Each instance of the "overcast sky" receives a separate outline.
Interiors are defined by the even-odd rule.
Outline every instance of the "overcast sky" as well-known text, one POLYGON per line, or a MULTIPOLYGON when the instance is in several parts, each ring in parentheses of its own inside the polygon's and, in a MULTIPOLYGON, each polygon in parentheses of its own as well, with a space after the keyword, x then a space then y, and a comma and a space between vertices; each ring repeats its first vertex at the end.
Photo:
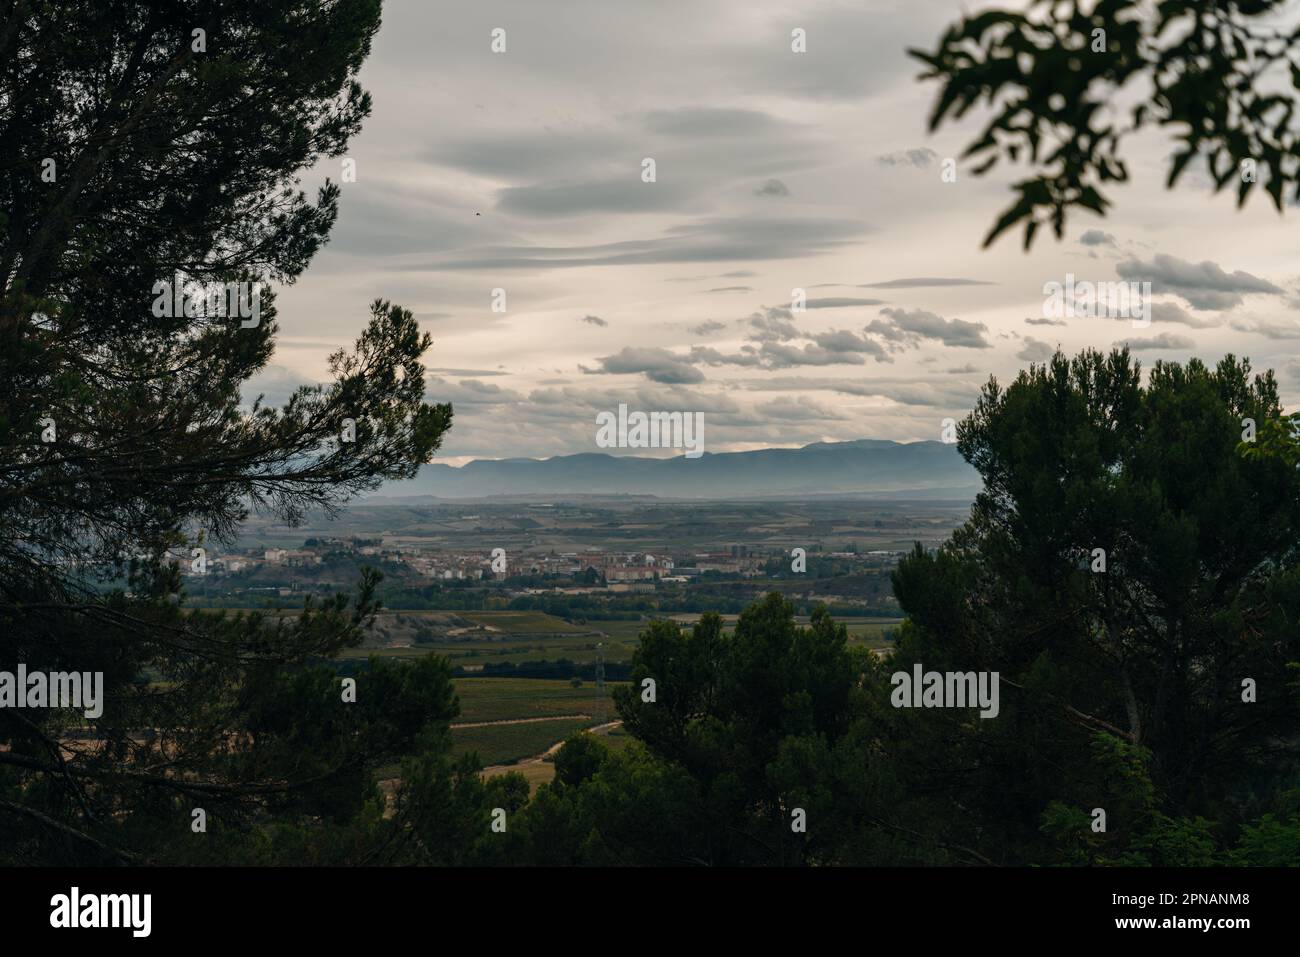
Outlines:
MULTIPOLYGON (((1175 193, 1162 188, 1171 141, 1156 135, 1129 143, 1130 185, 1110 190, 1111 215, 1076 214, 1065 241, 1041 234, 1027 256, 1016 233, 981 251, 981 239, 1012 196, 1007 186, 1024 168, 977 179, 959 163, 956 182, 941 181, 942 158, 956 157, 978 129, 975 117, 930 137, 924 124, 936 90, 903 51, 933 45, 960 7, 946 0, 774 3, 767 0, 565 0, 461 3, 391 0, 361 80, 374 97, 374 112, 350 147, 357 181, 344 184, 340 216, 329 243, 300 281, 277 300, 281 333, 272 366, 252 386, 277 400, 294 384, 323 380, 329 352, 356 339, 377 296, 411 308, 435 340, 427 359, 430 399, 455 404, 455 424, 437 461, 595 452, 596 412, 618 408, 704 412, 706 449, 711 452, 862 438, 938 439, 944 417, 961 418, 988 375, 1006 380, 1059 345, 1068 352, 1131 340, 1145 366, 1158 358, 1218 360, 1228 350, 1277 371, 1288 403, 1300 392, 1300 270, 1296 210, 1279 218, 1260 192, 1239 212, 1231 194, 1212 195, 1204 175, 1186 176, 1175 193), (1157 297, 1153 324, 1144 330, 1110 317, 1044 322, 1043 285, 1071 273, 1081 280, 1150 280, 1157 297), (807 310, 789 311, 794 287, 807 290, 807 310), (791 52, 791 30, 805 30, 807 53, 791 52), (493 28, 505 29, 506 52, 491 52, 493 28), (494 288, 506 290, 506 313, 491 311, 494 288), (642 182, 642 160, 655 159, 656 183, 642 182)), ((318 171, 340 180, 339 160, 318 171)))

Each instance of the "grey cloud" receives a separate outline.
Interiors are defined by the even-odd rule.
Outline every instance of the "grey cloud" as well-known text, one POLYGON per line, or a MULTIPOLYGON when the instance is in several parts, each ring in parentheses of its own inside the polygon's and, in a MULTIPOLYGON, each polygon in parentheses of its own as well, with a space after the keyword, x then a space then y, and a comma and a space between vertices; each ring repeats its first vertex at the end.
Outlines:
POLYGON ((1257 334, 1273 340, 1281 340, 1300 339, 1300 324, 1294 321, 1286 322, 1264 319, 1239 319, 1231 321, 1231 327, 1237 331, 1257 334))
POLYGON ((870 298, 831 297, 808 299, 805 304, 806 309, 816 309, 882 305, 887 301, 870 298))
POLYGON ((1129 339, 1115 343, 1116 346, 1126 345, 1130 349, 1134 351, 1163 350, 1189 350, 1195 348, 1195 343, 1190 337, 1169 333, 1163 333, 1153 337, 1129 339))
POLYGON ((743 109, 713 108, 683 108, 685 109, 652 111, 644 115, 644 127, 653 133, 690 139, 740 136, 745 137, 770 131, 784 125, 769 114, 759 111, 743 109))
POLYGON ((790 421, 840 419, 845 417, 806 396, 782 397, 758 404, 755 408, 756 412, 767 418, 790 421))
POLYGON ((1219 325, 1219 321, 1214 319, 1197 317, 1190 314, 1175 303, 1158 302, 1151 305, 1151 317, 1154 322, 1164 322, 1182 324, 1194 328, 1211 328, 1219 325))
POLYGON ((585 315, 578 321, 601 327, 608 327, 609 323, 602 318, 594 315, 585 315))
MULTIPOLYGON (((761 351, 766 367, 775 369, 802 366, 818 366, 838 364, 864 365, 864 361, 859 354, 852 352, 834 351, 819 345, 807 344, 801 348, 776 342, 763 342, 761 351)), ((889 361, 887 357, 876 361, 889 361)))
MULTIPOLYGON (((817 343, 807 343, 800 347, 776 341, 763 341, 758 351, 751 347, 743 347, 740 353, 724 354, 718 350, 706 347, 693 347, 691 355, 693 360, 710 365, 730 365, 771 369, 784 369, 805 366, 823 366, 840 364, 857 365, 865 364, 860 350, 843 348, 849 343, 832 341, 833 348, 817 343)), ((889 362, 893 360, 879 349, 875 357, 877 362, 889 362)))
POLYGON ((727 323, 722 322, 715 320, 707 320, 689 328, 689 331, 696 335, 703 336, 715 331, 719 331, 727 327, 727 323))
POLYGON ((858 288, 921 288, 938 287, 994 285, 994 283, 976 280, 960 278, 928 277, 915 277, 891 280, 882 282, 859 284, 858 288))
POLYGON ((765 181, 761 186, 754 190, 754 194, 760 196, 778 196, 782 197, 790 195, 790 190, 781 180, 772 178, 765 181))
POLYGON ((918 168, 928 168, 938 159, 938 155, 933 149, 926 148, 911 149, 877 156, 877 162, 890 166, 908 166, 918 168))
POLYGON ((527 403, 554 416, 562 418, 577 416, 585 419, 588 411, 597 411, 616 408, 619 402, 627 402, 629 406, 647 409, 688 409, 704 411, 729 412, 740 411, 739 406, 725 394, 686 388, 671 383, 664 386, 643 383, 633 388, 590 389, 570 386, 554 389, 535 389, 528 394, 527 403))
POLYGON ((724 354, 715 348, 694 346, 690 353, 692 361, 699 362, 712 366, 732 365, 743 366, 758 366, 762 365, 762 359, 757 350, 749 346, 743 347, 739 353, 724 354))
POLYGON ((640 166, 629 166, 629 176, 619 179, 561 185, 534 185, 503 188, 497 191, 497 211, 528 217, 570 216, 605 212, 631 213, 640 212, 661 212, 679 209, 694 202, 695 191, 680 182, 670 183, 665 182, 643 183, 639 177, 640 166))
POLYGON ((1194 263, 1165 254, 1157 254, 1149 263, 1131 257, 1116 264, 1116 271, 1121 278, 1132 281, 1151 281, 1153 293, 1169 293, 1179 296, 1195 309, 1227 309, 1241 304, 1245 295, 1258 293, 1280 295, 1284 291, 1268 281, 1239 270, 1228 273, 1211 260, 1194 263))
MULTIPOLYGON (((652 381, 667 384, 694 384, 704 381, 704 375, 690 364, 689 358, 655 347, 624 347, 619 353, 599 358, 601 366, 600 372, 612 374, 641 373, 652 381)), ((590 374, 594 374, 592 370, 583 369, 590 374)))
POLYGON ((476 255, 431 262, 393 262, 388 268, 403 270, 451 270, 559 268, 611 265, 732 261, 801 258, 820 254, 850 245, 854 238, 869 230, 858 221, 839 219, 767 219, 752 217, 710 218, 671 227, 659 239, 626 241, 590 246, 557 247, 537 246, 487 248, 476 255))
POLYGON ((749 318, 749 323, 753 329, 750 338, 756 341, 787 341, 804 335, 791 323, 792 313, 787 309, 776 307, 768 307, 764 312, 752 314, 749 318))
POLYGON ((946 380, 925 381, 871 378, 865 379, 847 379, 767 377, 761 380, 748 380, 743 384, 749 391, 771 391, 794 392, 827 391, 864 398, 885 398, 902 405, 925 407, 970 407, 978 396, 978 387, 946 380))
POLYGON ((504 388, 494 383, 485 383, 470 379, 460 381, 454 385, 442 379, 434 378, 429 383, 426 391, 429 396, 440 402, 450 401, 455 406, 468 404, 473 405, 487 405, 510 404, 522 401, 524 396, 515 390, 504 388))
POLYGON ((1079 244, 1086 246, 1117 246, 1115 237, 1111 234, 1097 229, 1088 229, 1079 238, 1079 244))
POLYGON ((902 344, 915 345, 924 339, 937 340, 948 346, 968 348, 991 348, 991 344, 983 337, 988 328, 983 324, 956 319, 946 320, 932 312, 919 309, 884 308, 880 311, 889 321, 874 320, 867 326, 866 332, 880 335, 890 341, 902 344))
POLYGON ((1024 319, 1025 324, 1035 325, 1058 326, 1064 326, 1068 325, 1067 321, 1048 318, 1038 318, 1028 317, 1024 319))
POLYGON ((459 138, 441 135, 437 144, 425 155, 433 164, 466 171, 478 176, 512 181, 574 176, 576 171, 604 167, 627 157, 625 138, 614 130, 593 131, 569 128, 562 131, 544 128, 531 131, 515 131, 486 136, 459 138))
POLYGON ((399 256, 417 250, 427 254, 447 253, 492 235, 494 228, 475 216, 462 198, 427 187, 415 188, 380 177, 368 177, 362 172, 357 182, 346 184, 340 199, 340 220, 347 228, 333 230, 327 250, 331 255, 366 258, 399 256))
POLYGON ((816 345, 831 353, 864 353, 876 357, 878 361, 889 361, 884 349, 876 342, 846 330, 835 330, 811 336, 816 345))
POLYGON ((1042 362, 1051 358, 1056 351, 1054 347, 1046 342, 1030 336, 1024 339, 1024 347, 1015 355, 1018 359, 1028 362, 1042 362))
POLYGON ((718 287, 707 290, 708 293, 746 292, 753 291, 753 288, 749 286, 730 286, 726 287, 718 287))
POLYGON ((756 87, 786 97, 832 100, 856 98, 872 92, 881 92, 890 84, 915 72, 904 51, 923 37, 927 39, 944 29, 949 11, 941 4, 875 4, 868 13, 850 4, 802 5, 771 19, 764 33, 742 44, 729 39, 717 56, 729 69, 739 69, 745 88, 756 87), (791 30, 797 27, 806 31, 806 53, 794 53, 791 49, 791 30))
POLYGON ((242 405, 249 406, 261 394, 263 407, 280 407, 303 385, 313 386, 317 384, 284 366, 272 364, 265 367, 240 386, 242 405))

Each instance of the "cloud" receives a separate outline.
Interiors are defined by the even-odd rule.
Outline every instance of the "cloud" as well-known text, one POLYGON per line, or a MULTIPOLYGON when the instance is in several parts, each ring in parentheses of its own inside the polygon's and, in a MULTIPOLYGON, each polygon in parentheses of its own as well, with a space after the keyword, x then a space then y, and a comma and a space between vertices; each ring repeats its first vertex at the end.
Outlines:
POLYGON ((1300 339, 1300 324, 1294 321, 1288 322, 1279 322, 1275 320, 1261 319, 1239 319, 1231 321, 1231 328, 1238 331, 1257 334, 1273 340, 1281 340, 1300 339))
POLYGON ((817 346, 831 353, 862 353, 872 355, 879 361, 889 361, 884 348, 876 342, 846 330, 834 330, 811 336, 817 346))
POLYGON ((823 391, 863 398, 883 398, 901 405, 924 407, 970 407, 978 397, 979 387, 944 379, 925 381, 874 378, 805 378, 769 376, 759 380, 747 380, 743 382, 744 388, 751 391, 805 392, 823 391))
POLYGON ((695 203, 696 193, 681 181, 644 183, 635 171, 620 179, 557 185, 548 184, 508 187, 497 190, 497 212, 526 217, 540 217, 575 216, 605 212, 628 213, 673 211, 695 203))
POLYGON ((1096 229, 1089 229, 1080 236, 1078 241, 1082 245, 1090 247, 1097 246, 1117 246, 1116 238, 1112 234, 1096 229))
MULTIPOLYGON (((345 185, 333 238, 301 282, 283 293, 282 390, 327 376, 328 342, 351 343, 375 297, 444 315, 420 320, 436 339, 426 375, 459 409, 446 454, 545 456, 593 448, 591 408, 608 409, 652 391, 659 408, 689 392, 693 401, 739 400, 744 424, 711 426, 711 448, 776 444, 841 435, 937 439, 934 421, 968 407, 982 378, 1012 374, 1046 343, 1183 333, 1217 354, 1245 343, 1274 364, 1300 352, 1287 323, 1300 317, 1266 292, 1232 291, 1245 305, 1200 311, 1170 288, 1155 299, 1152 329, 1040 315, 1033 273, 1064 274, 1070 263, 1153 262, 1157 250, 1213 260, 1300 294, 1285 266, 1285 225, 1208 206, 1192 215, 1173 193, 1071 228, 1072 240, 1036 250, 1032 270, 1015 243, 975 255, 992 209, 983 190, 960 189, 932 203, 949 140, 914 139, 909 126, 933 101, 904 51, 939 35, 952 18, 952 4, 874 3, 867 12, 842 0, 790 3, 539 4, 508 0, 503 4, 392 4, 365 73, 377 107, 353 147, 361 180, 345 185), (499 23, 510 29, 510 55, 493 58, 477 38, 499 23), (807 290, 807 312, 770 312, 759 303, 785 307, 795 285, 807 290), (510 289, 510 313, 490 314, 487 292, 498 285, 510 289), (656 157, 659 183, 640 182, 641 158, 656 157), (803 396, 847 417, 818 422, 803 396), (807 28, 807 54, 790 51, 790 30, 807 28), (1146 245, 1173 234, 1205 246, 1146 245), (749 378, 787 387, 746 392, 749 378)), ((339 161, 326 158, 311 175, 336 175, 339 161)))
POLYGON ((732 365, 757 367, 762 365, 762 358, 758 351, 753 346, 742 346, 740 352, 736 353, 725 354, 716 349, 709 347, 693 346, 690 355, 692 361, 714 366, 732 365))
POLYGON ((1043 362, 1051 358, 1056 351, 1055 347, 1044 341, 1035 338, 1027 335, 1024 340, 1023 348, 1016 354, 1016 358, 1028 362, 1043 362))
POLYGON ((1151 317, 1153 322, 1164 322, 1181 324, 1193 328, 1212 328, 1220 324, 1218 319, 1196 317, 1187 312, 1175 303, 1159 302, 1151 304, 1151 317))
POLYGON ((704 374, 690 364, 690 359, 658 347, 624 347, 621 351, 613 355, 599 358, 601 370, 582 369, 589 374, 643 374, 651 381, 666 384, 694 384, 704 381, 704 374))
POLYGON ((615 163, 625 156, 623 138, 615 128, 597 129, 570 127, 562 133, 549 128, 513 130, 482 135, 457 137, 441 135, 423 156, 435 165, 464 171, 477 176, 507 181, 543 179, 575 175, 575 172, 615 163))
POLYGON ((251 406, 254 399, 261 395, 263 407, 280 407, 302 386, 318 384, 282 365, 271 364, 265 367, 240 386, 241 398, 245 406, 251 406))
MULTIPOLYGON (((868 17, 853 4, 821 3, 767 9, 762 15, 763 29, 746 33, 744 42, 738 43, 728 31, 714 56, 750 95, 769 92, 783 98, 800 97, 821 101, 852 100, 888 89, 887 85, 915 73, 915 63, 908 60, 905 51, 921 37, 937 36, 946 25, 949 9, 943 5, 906 3, 874 4, 868 17), (807 53, 791 53, 791 29, 797 27, 806 31, 807 53)), ((734 29, 735 11, 743 8, 729 8, 726 28, 734 29)))
POLYGON ((778 196, 782 197, 790 195, 790 191, 786 185, 779 179, 772 178, 765 181, 761 186, 754 190, 754 194, 760 196, 778 196))
POLYGON ((610 324, 602 318, 594 315, 585 315, 578 321, 601 327, 606 327, 610 324))
POLYGON ((857 306, 872 306, 886 304, 885 300, 866 298, 834 297, 808 299, 805 303, 805 309, 816 309, 837 308, 857 306))
POLYGON ((762 312, 754 312, 749 318, 749 323, 753 329, 750 338, 756 341, 787 341, 804 335, 792 324, 792 314, 789 309, 778 307, 768 307, 762 312))
POLYGON ((806 396, 778 398, 756 405, 755 411, 766 418, 789 421, 826 420, 844 419, 844 416, 806 396))
POLYGON ((766 218, 740 216, 705 218, 672 226, 657 239, 624 241, 585 246, 500 246, 484 248, 459 257, 426 261, 391 259, 387 265, 392 270, 458 270, 544 269, 673 263, 778 260, 814 256, 852 245, 857 237, 870 230, 859 221, 833 218, 766 218))
POLYGON ((915 347, 922 340, 936 340, 948 346, 970 348, 991 348, 991 344, 983 337, 988 328, 983 324, 956 319, 946 320, 936 314, 922 309, 910 310, 888 307, 880 311, 888 320, 873 320, 865 329, 870 334, 876 334, 898 345, 915 347))
POLYGON ((727 328, 727 323, 715 320, 706 320, 688 329, 693 335, 703 336, 727 328))
POLYGON ((1134 351, 1165 350, 1189 350, 1195 348, 1195 343, 1190 337, 1169 333, 1163 333, 1153 337, 1123 340, 1114 344, 1117 346, 1125 346, 1134 351))
POLYGON ((426 393, 432 401, 450 402, 457 407, 465 405, 492 405, 511 404, 523 401, 524 396, 515 390, 504 388, 494 383, 486 383, 470 379, 453 384, 444 379, 434 377, 427 382, 426 393))
POLYGON ((1121 278, 1132 281, 1151 281, 1154 294, 1166 293, 1176 295, 1198 310, 1221 310, 1240 305, 1245 295, 1254 294, 1282 295, 1285 291, 1268 281, 1239 270, 1228 273, 1211 260, 1194 263, 1165 254, 1157 254, 1149 263, 1131 257, 1116 264, 1116 271, 1121 278))
POLYGON ((680 109, 652 111, 644 114, 644 126, 649 132, 688 139, 735 137, 750 137, 777 129, 784 125, 770 115, 760 111, 741 109, 692 107, 680 109))
MULTIPOLYGON (((839 364, 861 365, 865 362, 857 352, 838 349, 830 349, 818 344, 806 344, 802 348, 775 342, 764 342, 760 351, 766 367, 771 369, 790 368, 800 366, 819 366, 839 364)), ((878 357, 876 361, 889 361, 887 357, 883 358, 878 357)))
POLYGON ((989 282, 960 278, 928 277, 916 277, 914 278, 905 278, 873 283, 860 284, 858 288, 917 288, 961 286, 994 285, 989 282))
POLYGON ((878 163, 890 166, 908 166, 918 168, 929 168, 938 158, 938 154, 930 148, 917 148, 880 155, 876 157, 878 163))

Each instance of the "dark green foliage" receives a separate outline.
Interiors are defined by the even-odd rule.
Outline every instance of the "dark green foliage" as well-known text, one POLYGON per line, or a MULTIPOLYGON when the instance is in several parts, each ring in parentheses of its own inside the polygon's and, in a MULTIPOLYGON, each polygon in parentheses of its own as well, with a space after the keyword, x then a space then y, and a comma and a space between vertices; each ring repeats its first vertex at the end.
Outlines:
POLYGON ((1035 174, 1014 184, 1019 198, 1003 213, 985 239, 986 246, 1007 229, 1023 222, 1026 249, 1040 226, 1049 223, 1060 239, 1071 206, 1104 214, 1109 204, 1102 191, 1107 183, 1128 181, 1129 171, 1121 153, 1124 139, 1152 125, 1169 129, 1179 141, 1168 166, 1168 186, 1173 187, 1193 159, 1202 157, 1218 191, 1235 182, 1239 207, 1258 182, 1281 212, 1287 195, 1300 200, 1300 144, 1293 126, 1300 83, 1300 62, 1295 53, 1300 28, 1285 29, 1277 22, 1286 0, 1220 3, 1197 0, 1163 0, 1155 5, 1129 0, 1101 0, 1094 2, 1034 0, 1022 11, 990 9, 967 16, 947 30, 935 49, 909 51, 929 68, 921 77, 943 83, 929 120, 931 130, 984 102, 994 114, 962 155, 979 161, 974 173, 984 174, 1001 160, 1026 162, 1035 174), (1243 175, 1245 160, 1255 165, 1250 175, 1243 175))
POLYGON ((775 593, 744 612, 731 635, 710 615, 686 633, 672 622, 656 622, 644 633, 629 686, 616 690, 620 715, 641 745, 604 755, 592 739, 572 739, 557 756, 557 778, 524 812, 525 858, 564 863, 1197 865, 1300 863, 1300 821, 1294 801, 1300 779, 1300 716, 1294 679, 1300 664, 1300 471, 1278 455, 1241 456, 1242 420, 1277 421, 1280 405, 1272 373, 1251 378, 1249 364, 1227 357, 1216 367, 1156 363, 1146 384, 1127 351, 1089 352, 1030 368, 1005 389, 992 380, 959 432, 960 450, 986 483, 967 523, 933 554, 917 547, 894 574, 894 590, 909 619, 888 662, 846 649, 844 630, 819 611, 807 629, 795 625, 792 607, 775 593), (999 712, 987 719, 974 708, 909 709, 892 707, 890 675, 918 664, 928 671, 999 672, 999 712), (793 809, 807 813, 807 833, 791 830, 793 809), (645 678, 655 679, 655 701, 642 698, 645 678), (1242 700, 1247 677, 1255 682, 1256 701, 1242 700))
POLYGON ((104 672, 106 701, 101 718, 48 709, 0 712, 0 861, 23 863, 349 860, 375 844, 384 828, 374 769, 411 753, 440 761, 454 704, 447 666, 437 662, 401 671, 380 663, 359 675, 357 704, 343 703, 335 671, 317 662, 357 643, 375 608, 376 574, 364 574, 357 595, 310 603, 298 619, 187 612, 176 562, 229 535, 250 509, 268 510, 292 523, 307 508, 331 509, 386 478, 408 477, 435 452, 450 425, 451 407, 425 404, 422 358, 430 343, 407 310, 378 300, 354 347, 331 356, 331 382, 299 390, 283 408, 241 408, 241 391, 272 355, 276 330, 274 295, 267 289, 255 324, 205 306, 169 314, 155 283, 291 282, 305 269, 335 221, 340 187, 327 181, 311 200, 298 186, 300 175, 323 157, 339 157, 371 106, 355 78, 379 23, 379 0, 115 0, 94 4, 17 0, 0 5, 0 493, 0 670, 104 672), (207 811, 208 834, 191 832, 191 809, 207 811), (341 441, 345 417, 356 422, 356 442, 341 441))

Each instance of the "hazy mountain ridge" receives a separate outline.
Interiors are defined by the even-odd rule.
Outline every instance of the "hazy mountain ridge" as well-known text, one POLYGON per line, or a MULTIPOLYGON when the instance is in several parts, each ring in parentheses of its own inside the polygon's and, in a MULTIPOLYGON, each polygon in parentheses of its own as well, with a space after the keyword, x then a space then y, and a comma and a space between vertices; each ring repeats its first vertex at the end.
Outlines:
POLYGON ((901 443, 884 440, 859 440, 839 443, 816 443, 799 448, 774 448, 740 452, 707 453, 693 460, 680 456, 664 459, 601 453, 581 453, 542 459, 474 460, 458 468, 437 463, 424 466, 415 480, 385 485, 384 496, 431 495, 444 498, 478 498, 492 495, 575 494, 646 494, 660 497, 720 499, 790 494, 799 495, 902 493, 909 497, 928 491, 949 496, 973 496, 980 486, 978 473, 961 458, 954 445, 931 441, 901 443))

